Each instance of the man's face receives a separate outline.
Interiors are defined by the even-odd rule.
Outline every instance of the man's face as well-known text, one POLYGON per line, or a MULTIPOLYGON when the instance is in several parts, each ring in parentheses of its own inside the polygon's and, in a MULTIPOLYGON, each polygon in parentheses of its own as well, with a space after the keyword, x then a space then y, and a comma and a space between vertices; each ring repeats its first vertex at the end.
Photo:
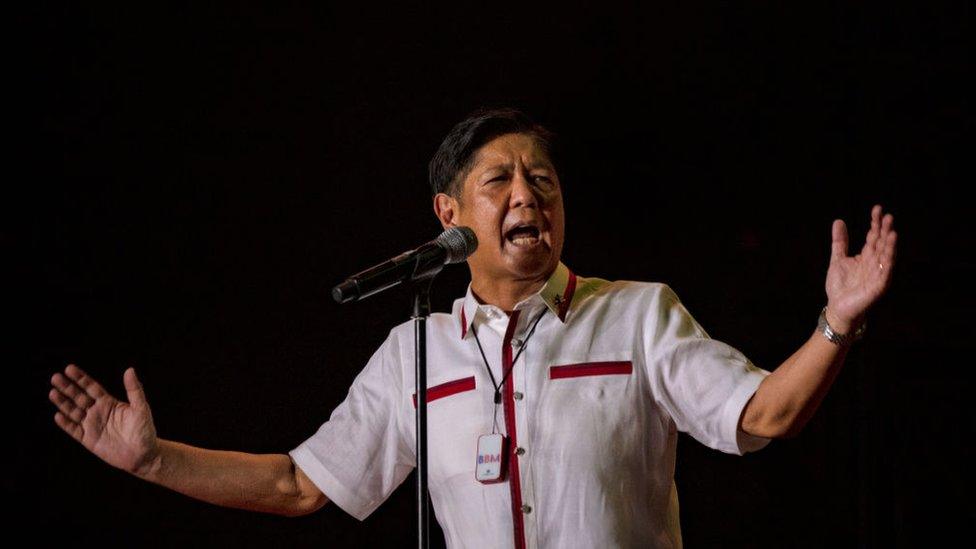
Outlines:
MULTIPOLYGON (((560 258, 564 235, 564 214, 560 184, 555 170, 548 156, 532 137, 524 134, 505 134, 487 143, 476 153, 472 167, 462 182, 460 201, 450 198, 454 211, 450 223, 471 227, 478 239, 478 249, 468 260, 474 278, 485 276, 495 279, 523 280, 544 279, 554 270, 560 258)), ((449 224, 439 209, 438 213, 446 228, 449 224)))

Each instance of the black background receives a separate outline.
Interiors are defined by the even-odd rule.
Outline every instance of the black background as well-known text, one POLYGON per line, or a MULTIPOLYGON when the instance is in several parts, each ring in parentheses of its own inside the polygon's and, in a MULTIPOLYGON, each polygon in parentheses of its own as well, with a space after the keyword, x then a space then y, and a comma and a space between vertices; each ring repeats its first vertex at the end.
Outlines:
MULTIPOLYGON (((9 352, 4 500, 13 505, 11 524, 36 540, 56 537, 81 545, 410 545, 414 535, 412 477, 363 524, 333 506, 295 520, 216 508, 132 479, 101 463, 55 427, 46 394, 51 373, 73 360, 122 395, 121 372, 134 364, 146 386, 160 436, 206 447, 281 454, 308 437, 342 399, 352 379, 390 328, 409 317, 409 297, 399 290, 343 308, 330 301, 328 289, 348 274, 425 241, 439 233, 426 185, 426 164, 450 126, 481 105, 517 105, 562 135, 569 161, 561 168, 568 223, 563 260, 580 275, 668 282, 711 335, 730 343, 771 371, 809 336, 822 305, 832 219, 848 220, 854 250, 862 244, 872 203, 895 213, 900 251, 894 284, 870 315, 869 337, 856 347, 818 413, 801 436, 744 457, 724 455, 681 435, 676 472, 686 546, 914 547, 966 533, 976 515, 970 496, 974 425, 969 398, 973 264, 970 205, 972 126, 968 8, 922 3, 913 7, 786 8, 752 1, 744 6, 535 8, 497 4, 468 8, 155 8, 39 7, 10 19, 25 33, 12 44, 12 165, 0 243, 6 262, 9 352)), ((465 288, 468 272, 460 266, 440 276, 434 308, 445 312, 465 288)))

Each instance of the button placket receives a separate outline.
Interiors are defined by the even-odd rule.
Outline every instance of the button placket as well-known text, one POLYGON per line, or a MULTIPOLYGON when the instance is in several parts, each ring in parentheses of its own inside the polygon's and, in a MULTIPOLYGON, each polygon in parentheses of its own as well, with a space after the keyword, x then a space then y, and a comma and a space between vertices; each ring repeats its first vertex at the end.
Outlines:
POLYGON ((535 356, 540 356, 535 345, 529 344, 522 352, 519 364, 513 374, 513 392, 512 396, 515 403, 517 428, 519 433, 518 444, 514 451, 519 463, 521 495, 523 504, 522 509, 525 539, 529 547, 533 546, 537 530, 535 521, 537 504, 533 487, 534 481, 532 471, 532 457, 528 447, 532 437, 529 418, 530 407, 528 401, 525 397, 527 393, 527 381, 537 367, 534 363, 535 356))
MULTIPOLYGON (((529 362, 534 354, 531 349, 527 348, 523 350, 521 357, 512 374, 513 380, 513 392, 512 396, 516 406, 516 424, 519 435, 519 446, 523 448, 523 454, 527 441, 531 440, 530 436, 528 416, 528 407, 524 405, 524 398, 526 390, 525 384, 527 376, 529 375, 529 362)), ((520 469, 524 472, 527 468, 520 463, 520 469)), ((523 455, 516 450, 519 456, 523 455)))

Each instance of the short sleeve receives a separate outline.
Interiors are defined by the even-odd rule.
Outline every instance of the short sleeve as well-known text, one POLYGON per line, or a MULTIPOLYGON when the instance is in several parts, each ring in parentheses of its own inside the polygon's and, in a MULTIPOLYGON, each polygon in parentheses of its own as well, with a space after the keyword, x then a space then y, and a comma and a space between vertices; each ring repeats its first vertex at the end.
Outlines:
POLYGON ((329 420, 320 427, 316 433, 289 453, 296 464, 331 501, 357 519, 363 520, 379 506, 406 477, 415 466, 415 451, 400 427, 400 409, 403 405, 402 378, 398 347, 392 334, 375 353, 352 384, 346 398, 333 412, 329 420))
POLYGON ((645 329, 646 364, 655 400, 671 416, 679 430, 687 433, 706 446, 728 453, 739 455, 764 448, 772 439, 750 435, 738 429, 740 417, 746 405, 769 372, 755 366, 739 351, 723 342, 711 339, 685 308, 671 288, 663 284, 659 293, 653 301, 645 329))

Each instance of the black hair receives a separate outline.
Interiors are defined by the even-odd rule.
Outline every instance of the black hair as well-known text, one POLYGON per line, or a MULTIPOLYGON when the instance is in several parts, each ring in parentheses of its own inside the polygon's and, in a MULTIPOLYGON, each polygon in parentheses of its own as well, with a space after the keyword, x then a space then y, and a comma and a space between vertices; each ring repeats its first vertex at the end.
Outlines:
POLYGON ((460 198, 461 190, 461 183, 471 168, 477 151, 484 145, 499 136, 514 133, 530 135, 546 153, 558 171, 556 160, 556 134, 536 123, 524 113, 514 108, 499 108, 487 109, 483 108, 474 112, 452 128, 432 158, 429 164, 429 181, 433 194, 444 193, 460 198))

